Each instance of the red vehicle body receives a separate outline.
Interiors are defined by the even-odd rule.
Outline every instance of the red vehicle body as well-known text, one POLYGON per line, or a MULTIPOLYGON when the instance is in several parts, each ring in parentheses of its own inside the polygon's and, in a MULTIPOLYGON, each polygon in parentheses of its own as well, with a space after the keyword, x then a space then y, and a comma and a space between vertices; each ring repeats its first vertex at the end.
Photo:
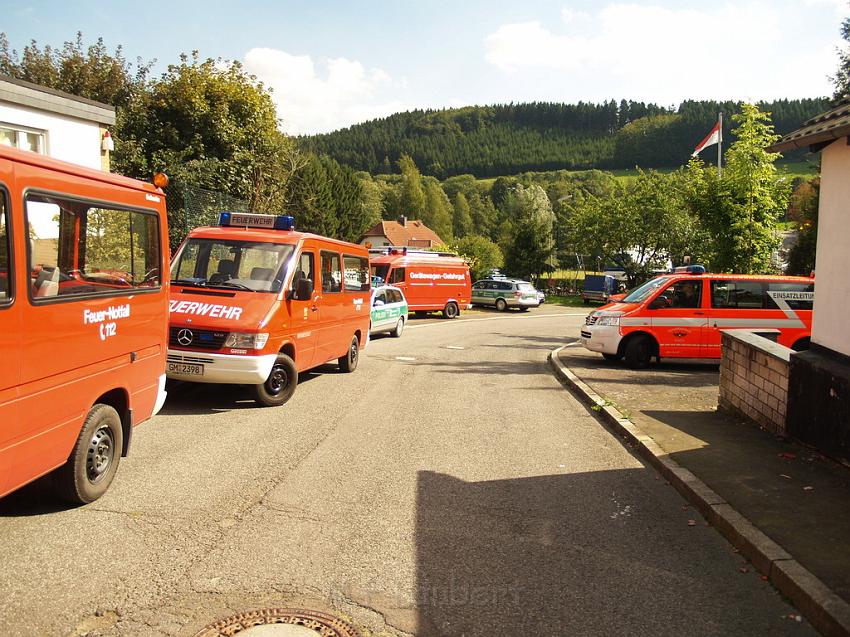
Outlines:
POLYGON ((581 342, 585 347, 610 359, 624 358, 632 367, 644 367, 653 358, 700 358, 719 359, 721 355, 721 332, 728 329, 762 330, 775 334, 778 343, 794 349, 807 349, 811 333, 814 292, 814 279, 805 277, 674 273, 656 277, 633 291, 620 300, 602 307, 590 314, 581 332, 581 342))
POLYGON ((299 373, 335 360, 345 372, 355 370, 359 350, 366 346, 370 317, 369 255, 366 247, 325 237, 294 231, 292 217, 222 213, 220 226, 198 228, 190 232, 172 260, 168 377, 179 381, 251 385, 256 401, 265 406, 283 405, 295 391, 299 373), (275 230, 276 219, 285 222, 275 230))
POLYGON ((121 455, 127 455, 133 426, 151 417, 164 403, 168 299, 168 242, 164 194, 153 185, 53 160, 30 152, 0 147, 0 353, 0 496, 56 469, 56 486, 66 499, 82 504, 102 495, 115 475, 121 455))
POLYGON ((468 264, 461 258, 454 254, 415 250, 404 248, 390 248, 382 250, 372 250, 372 275, 381 279, 388 284, 401 288, 408 302, 410 311, 419 312, 442 311, 445 318, 454 318, 459 315, 461 309, 471 309, 471 279, 468 264))

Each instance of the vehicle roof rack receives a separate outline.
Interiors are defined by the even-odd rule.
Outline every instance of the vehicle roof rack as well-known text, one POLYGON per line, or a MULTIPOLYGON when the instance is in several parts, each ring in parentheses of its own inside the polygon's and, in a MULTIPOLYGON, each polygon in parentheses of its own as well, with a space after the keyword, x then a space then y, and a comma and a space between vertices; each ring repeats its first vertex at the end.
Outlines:
POLYGON ((451 252, 441 252, 429 250, 413 248, 406 246, 384 246, 377 248, 369 248, 369 254, 381 255, 396 254, 436 256, 443 257, 458 257, 458 254, 451 252))

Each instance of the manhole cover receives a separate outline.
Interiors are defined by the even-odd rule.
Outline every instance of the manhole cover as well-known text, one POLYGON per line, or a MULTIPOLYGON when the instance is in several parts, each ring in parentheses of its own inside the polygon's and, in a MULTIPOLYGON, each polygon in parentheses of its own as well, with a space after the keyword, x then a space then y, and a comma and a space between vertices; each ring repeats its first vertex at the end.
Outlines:
POLYGON ((250 611, 219 620, 207 626, 197 633, 194 637, 230 637, 236 635, 243 637, 360 637, 359 632, 341 619, 321 612, 299 609, 274 608, 250 611))

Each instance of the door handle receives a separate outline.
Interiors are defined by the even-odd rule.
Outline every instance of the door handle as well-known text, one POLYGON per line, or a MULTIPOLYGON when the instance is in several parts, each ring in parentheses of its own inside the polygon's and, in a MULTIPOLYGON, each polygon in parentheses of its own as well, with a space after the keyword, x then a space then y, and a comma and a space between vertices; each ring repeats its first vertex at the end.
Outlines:
POLYGON ((317 305, 313 305, 311 308, 312 311, 315 312, 319 309, 317 305))
POLYGON ((699 316, 703 316, 705 313, 702 311, 695 311, 694 314, 699 316))

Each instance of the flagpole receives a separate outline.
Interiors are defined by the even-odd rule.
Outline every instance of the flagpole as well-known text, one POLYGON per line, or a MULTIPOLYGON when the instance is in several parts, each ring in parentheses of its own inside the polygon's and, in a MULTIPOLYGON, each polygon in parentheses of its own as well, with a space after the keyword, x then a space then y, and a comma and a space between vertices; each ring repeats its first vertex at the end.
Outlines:
POLYGON ((717 163, 718 177, 721 177, 722 173, 721 163, 722 157, 722 137, 723 117, 723 113, 719 111, 718 122, 719 127, 718 134, 718 140, 717 163))

